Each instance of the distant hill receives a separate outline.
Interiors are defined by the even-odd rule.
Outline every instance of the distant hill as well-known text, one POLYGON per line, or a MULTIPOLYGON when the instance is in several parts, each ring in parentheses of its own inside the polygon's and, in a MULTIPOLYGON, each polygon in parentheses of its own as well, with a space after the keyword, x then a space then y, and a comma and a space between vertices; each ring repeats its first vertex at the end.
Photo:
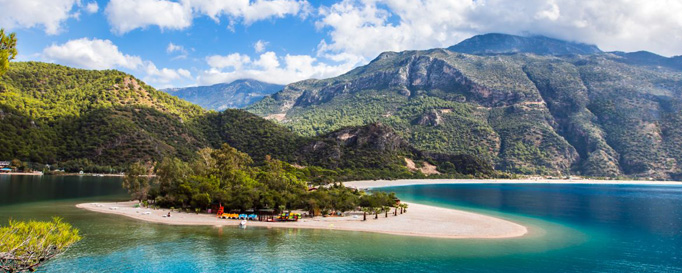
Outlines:
POLYGON ((348 126, 360 126, 377 122, 388 125, 407 141, 421 151, 477 156, 499 169, 517 173, 540 174, 568 173, 595 176, 627 176, 666 179, 682 178, 682 72, 672 64, 680 63, 680 57, 669 58, 643 53, 604 53, 594 46, 579 44, 541 37, 526 37, 493 34, 477 36, 449 49, 439 49, 383 53, 370 63, 335 78, 303 81, 287 85, 283 90, 247 108, 251 112, 274 120, 304 136, 321 135, 348 126))
POLYGON ((492 33, 492 34, 477 35, 448 48, 448 50, 456 52, 479 55, 486 54, 532 53, 539 55, 586 55, 599 53, 603 52, 597 46, 579 43, 569 42, 542 36, 535 36, 527 37, 503 34, 492 33))
POLYGON ((217 148, 226 143, 248 154, 257 162, 262 162, 267 155, 295 164, 328 168, 341 178, 407 178, 419 173, 407 168, 406 158, 420 164, 431 164, 445 174, 492 175, 492 168, 476 158, 465 156, 446 156, 421 152, 405 142, 389 127, 371 124, 360 127, 349 128, 347 133, 340 136, 334 134, 312 137, 302 137, 277 124, 242 110, 231 109, 221 112, 207 111, 198 106, 157 90, 128 74, 113 70, 98 71, 77 69, 59 65, 35 62, 12 63, 8 72, 0 78, 0 160, 18 159, 31 162, 55 164, 62 168, 100 172, 119 171, 135 161, 154 162, 169 156, 176 156, 186 160, 195 157, 198 150, 207 147, 217 148))
POLYGON ((610 52, 613 54, 623 58, 618 61, 628 64, 640 66, 660 66, 672 69, 678 70, 682 70, 682 56, 678 56, 670 58, 668 58, 646 51, 640 51, 636 52, 629 53, 621 52, 610 52))
POLYGON ((273 84, 247 79, 241 79, 229 83, 225 83, 208 86, 162 89, 163 91, 187 101, 191 102, 209 110, 221 111, 230 108, 243 108, 260 100, 265 96, 270 95, 282 89, 282 85, 273 84))

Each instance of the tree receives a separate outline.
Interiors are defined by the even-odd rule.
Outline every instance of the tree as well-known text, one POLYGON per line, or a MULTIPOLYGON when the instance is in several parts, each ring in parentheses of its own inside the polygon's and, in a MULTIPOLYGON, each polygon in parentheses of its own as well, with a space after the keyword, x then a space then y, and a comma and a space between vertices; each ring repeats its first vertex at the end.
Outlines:
POLYGON ((407 212, 407 210, 408 204, 404 203, 402 203, 398 206, 401 208, 401 214, 404 214, 402 213, 407 212))
POLYGON ((190 175, 192 175, 192 170, 188 164, 175 157, 165 157, 158 165, 155 169, 157 177, 157 181, 159 185, 159 190, 161 195, 164 195, 172 191, 177 188, 179 184, 189 178, 190 175))
POLYGON ((61 253, 65 251, 73 244, 81 240, 78 229, 73 228, 70 224, 62 222, 60 218, 55 218, 50 222, 31 221, 27 222, 15 221, 10 220, 8 226, 4 227, 0 227, 0 271, 11 272, 35 271, 37 267, 61 253))
POLYGON ((15 58, 17 54, 16 43, 17 43, 16 34, 14 33, 8 34, 10 35, 6 37, 4 29, 0 29, 0 76, 7 72, 9 68, 9 62, 15 58))
POLYGON ((18 169, 22 167, 23 164, 21 160, 17 159, 13 159, 10 164, 10 167, 18 169))
POLYGON ((362 208, 363 214, 363 221, 366 221, 367 217, 367 214, 372 212, 373 210, 373 208, 368 207, 364 207, 362 208))
POLYGON ((150 189, 149 178, 145 175, 147 175, 147 168, 138 161, 130 166, 125 174, 122 185, 134 199, 141 201, 147 200, 147 195, 150 189))
POLYGON ((385 214, 385 218, 389 217, 388 216, 388 212, 389 212, 391 207, 389 206, 383 206, 382 209, 383 210, 385 214))

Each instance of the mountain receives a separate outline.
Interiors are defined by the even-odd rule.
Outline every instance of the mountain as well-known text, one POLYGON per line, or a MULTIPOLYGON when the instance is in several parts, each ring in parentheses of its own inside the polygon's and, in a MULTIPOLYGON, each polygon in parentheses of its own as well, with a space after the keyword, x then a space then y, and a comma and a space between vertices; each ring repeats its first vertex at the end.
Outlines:
POLYGON ((610 52, 613 54, 622 57, 621 62, 633 65, 642 66, 661 66, 677 70, 682 70, 682 56, 678 56, 670 58, 667 58, 648 51, 639 51, 637 52, 628 53, 624 52, 610 52))
POLYGON ((450 175, 463 174, 481 176, 494 175, 492 167, 474 157, 442 155, 421 152, 403 140, 389 127, 373 124, 345 129, 340 137, 338 132, 314 137, 302 137, 277 124, 242 110, 230 109, 222 112, 208 111, 164 92, 158 91, 132 76, 115 70, 96 71, 71 68, 59 65, 33 62, 11 64, 9 71, 0 78, 0 160, 10 160, 16 158, 25 161, 54 164, 71 171, 107 172, 124 169, 128 164, 138 161, 155 162, 171 155, 186 160, 196 157, 197 150, 208 147, 217 148, 226 143, 248 154, 258 163, 263 162, 268 155, 295 164, 329 169, 334 174, 329 176, 341 179, 409 178, 422 174, 408 167, 408 161, 430 169, 431 173, 440 172, 450 175))
POLYGON ((175 96, 198 105, 206 109, 220 111, 230 108, 242 108, 252 104, 269 95, 281 90, 284 87, 281 85, 271 84, 254 80, 246 79, 241 79, 229 83, 225 83, 208 86, 163 89, 161 90, 175 96))
MULTIPOLYGON (((650 177, 662 179, 679 178, 682 173, 682 85, 682 74, 678 69, 635 62, 619 54, 599 52, 595 47, 533 37, 517 41, 516 35, 499 39, 488 39, 479 55, 467 54, 444 49, 382 53, 370 63, 338 77, 320 80, 308 80, 290 84, 280 91, 247 108, 251 112, 272 119, 304 136, 320 135, 348 126, 358 126, 378 122, 389 126, 416 148, 427 152, 472 155, 484 160, 498 169, 517 173, 540 174, 574 173, 592 176, 616 176, 650 177), (509 53, 517 51, 534 51, 530 53, 509 53)), ((501 37, 497 34, 471 38, 481 42, 487 37, 501 37)), ((672 62, 680 59, 668 58, 672 62)))
POLYGON ((499 54, 522 53, 531 53, 539 55, 583 55, 600 53, 602 52, 597 46, 579 43, 569 42, 542 36, 535 36, 527 37, 503 34, 492 33, 492 34, 477 35, 448 48, 451 51, 469 54, 499 54))

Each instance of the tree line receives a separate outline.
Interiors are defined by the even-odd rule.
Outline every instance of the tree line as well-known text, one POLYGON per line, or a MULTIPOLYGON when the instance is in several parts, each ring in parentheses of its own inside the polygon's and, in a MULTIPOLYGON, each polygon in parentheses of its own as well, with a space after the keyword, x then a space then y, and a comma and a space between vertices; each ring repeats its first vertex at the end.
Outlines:
POLYGON ((174 208, 192 211, 202 211, 217 205, 223 205, 226 211, 239 211, 269 209, 279 212, 302 209, 307 211, 312 215, 339 213, 365 208, 371 208, 373 213, 378 208, 384 209, 393 207, 396 202, 395 194, 382 192, 368 193, 333 183, 313 188, 311 181, 317 178, 319 170, 292 166, 285 162, 266 156, 263 164, 257 165, 248 154, 241 152, 227 144, 223 144, 220 149, 206 148, 198 151, 194 160, 187 162, 175 157, 167 157, 153 167, 139 162, 131 165, 123 180, 123 186, 130 193, 131 197, 146 204, 166 208, 174 208))

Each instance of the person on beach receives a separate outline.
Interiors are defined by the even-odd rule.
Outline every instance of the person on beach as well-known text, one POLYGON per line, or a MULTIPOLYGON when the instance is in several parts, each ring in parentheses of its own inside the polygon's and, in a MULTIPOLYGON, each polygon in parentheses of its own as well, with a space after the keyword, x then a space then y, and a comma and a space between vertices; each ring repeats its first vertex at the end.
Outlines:
POLYGON ((169 212, 168 211, 167 217, 170 218, 171 217, 171 213, 169 212))

